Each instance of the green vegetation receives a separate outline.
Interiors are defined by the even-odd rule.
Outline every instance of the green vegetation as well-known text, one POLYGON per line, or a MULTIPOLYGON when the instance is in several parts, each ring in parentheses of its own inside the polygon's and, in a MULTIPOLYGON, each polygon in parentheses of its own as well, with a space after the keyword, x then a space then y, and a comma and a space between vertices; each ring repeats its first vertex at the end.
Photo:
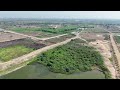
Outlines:
POLYGON ((76 25, 69 25, 62 27, 54 29, 56 28, 53 28, 46 27, 38 28, 30 28, 20 27, 16 27, 10 29, 16 32, 22 33, 27 32, 44 32, 56 34, 62 34, 71 32, 77 29, 79 27, 76 25))
POLYGON ((50 33, 48 32, 44 32, 40 29, 42 28, 27 28, 17 27, 13 27, 15 28, 11 28, 11 30, 16 32, 21 33, 27 34, 28 32, 28 34, 31 33, 35 33, 39 34, 35 37, 42 38, 47 37, 51 37, 59 34, 50 33))
POLYGON ((120 36, 114 36, 114 40, 115 39, 117 43, 120 43, 120 36))
POLYGON ((110 40, 110 36, 106 34, 102 36, 106 37, 103 39, 105 40, 110 40))
POLYGON ((32 48, 28 48, 24 46, 20 45, 15 45, 17 46, 11 46, 4 48, 0 48, 0 61, 5 62, 5 61, 9 61, 10 60, 18 57, 28 53, 34 50, 32 48))
POLYGON ((55 28, 46 28, 42 29, 43 32, 47 32, 57 34, 61 34, 68 33, 77 29, 79 27, 75 26, 64 26, 66 27, 59 28, 53 29, 55 28))
POLYGON ((85 41, 81 42, 81 40, 77 39, 78 40, 73 40, 67 44, 62 46, 60 46, 51 50, 49 50, 46 52, 45 52, 37 57, 37 61, 42 64, 48 67, 50 71, 56 72, 57 73, 70 74, 75 72, 82 71, 80 72, 90 71, 96 68, 98 68, 104 73, 106 78, 110 78, 110 75, 108 70, 104 65, 103 59, 101 55, 97 52, 95 48, 88 46, 82 45, 81 43, 86 43, 84 42, 85 41))

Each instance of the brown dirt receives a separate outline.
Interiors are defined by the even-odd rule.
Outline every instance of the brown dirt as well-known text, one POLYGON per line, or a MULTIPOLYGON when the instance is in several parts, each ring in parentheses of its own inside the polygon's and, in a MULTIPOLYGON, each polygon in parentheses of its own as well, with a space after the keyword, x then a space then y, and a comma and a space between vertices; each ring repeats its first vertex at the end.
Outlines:
POLYGON ((120 53, 120 44, 117 44, 117 46, 119 50, 120 53))
POLYGON ((116 72, 114 66, 113 66, 111 61, 108 59, 112 57, 112 55, 110 51, 111 51, 110 45, 109 41, 103 40, 97 40, 94 42, 90 42, 89 44, 95 47, 95 49, 96 47, 99 52, 100 52, 104 59, 104 62, 106 66, 111 73, 112 78, 114 78, 115 80, 116 76, 116 72))
POLYGON ((83 38, 87 40, 92 39, 100 40, 104 40, 103 34, 90 33, 82 33, 80 34, 81 38, 83 38))
POLYGON ((67 34, 64 34, 51 37, 45 38, 40 38, 32 36, 27 35, 25 34, 14 32, 15 31, 4 30, 4 32, 14 34, 26 37, 27 38, 31 38, 33 40, 37 41, 41 40, 45 40, 53 38, 57 38, 56 37, 58 38, 65 35, 67 34))
POLYGON ((27 32, 22 33, 30 36, 34 36, 35 37, 40 35, 41 33, 36 32, 38 33, 34 32, 28 32, 26 33, 27 32))
POLYGON ((113 38, 113 36, 114 35, 110 34, 111 41, 115 54, 117 59, 119 63, 119 67, 120 65, 120 59, 119 61, 120 57, 120 53, 115 42, 113 38))
POLYGON ((22 45, 26 46, 27 47, 32 48, 36 50, 37 49, 39 49, 46 46, 46 45, 41 42, 36 42, 30 39, 24 38, 26 39, 18 39, 10 41, 4 42, 0 42, 0 48, 4 48, 9 46, 22 45))
POLYGON ((11 33, 8 33, 0 32, 0 42, 12 41, 10 40, 12 40, 26 38, 24 36, 11 33))
POLYGON ((115 57, 116 55, 116 57, 117 64, 118 68, 117 72, 118 70, 117 74, 118 73, 117 75, 119 79, 120 77, 120 53, 118 48, 113 38, 113 34, 111 33, 110 32, 110 37, 112 45, 114 52, 115 57))

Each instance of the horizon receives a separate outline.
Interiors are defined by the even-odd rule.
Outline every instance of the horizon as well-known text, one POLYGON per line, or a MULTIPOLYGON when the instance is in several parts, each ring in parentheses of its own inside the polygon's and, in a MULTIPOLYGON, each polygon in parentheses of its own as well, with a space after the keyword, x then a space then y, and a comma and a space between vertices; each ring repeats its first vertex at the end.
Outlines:
POLYGON ((116 19, 114 20, 118 19, 116 20, 120 19, 120 11, 0 11, 0 19, 17 18, 15 19, 19 18, 23 18, 30 19, 28 18, 35 19, 100 19, 104 20, 105 19, 110 19, 108 20, 112 19, 116 19))
POLYGON ((34 18, 30 17, 32 18, 19 17, 13 18, 14 17, 9 18, 3 17, 1 18, 0 16, 0 19, 35 19, 39 20, 44 19, 51 19, 55 20, 53 19, 62 20, 120 20, 120 19, 111 19, 105 18, 103 19, 99 18, 95 19, 97 18, 34 18))

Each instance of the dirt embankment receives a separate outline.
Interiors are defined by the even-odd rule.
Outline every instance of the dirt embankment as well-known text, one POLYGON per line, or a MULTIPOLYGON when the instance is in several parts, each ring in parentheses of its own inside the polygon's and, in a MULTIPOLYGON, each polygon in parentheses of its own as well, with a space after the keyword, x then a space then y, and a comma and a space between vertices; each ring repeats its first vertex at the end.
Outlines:
MULTIPOLYGON (((62 42, 48 46, 45 47, 37 50, 30 53, 17 58, 9 61, 8 62, 0 63, 0 71, 2 71, 6 70, 11 67, 18 65, 24 62, 28 61, 37 56, 37 55, 50 49, 52 49, 60 45, 61 45, 65 44, 69 42, 73 39, 76 39, 78 37, 74 37, 69 39, 68 39, 62 42)), ((13 69, 12 71, 14 71, 13 69)))
POLYGON ((21 35, 17 35, 12 33, 8 33, 0 32, 0 42, 4 42, 14 40, 18 39, 22 39, 25 38, 25 37, 21 35))
POLYGON ((68 34, 64 34, 56 36, 45 38, 39 38, 32 36, 26 35, 21 33, 13 32, 15 31, 4 30, 4 32, 14 34, 22 36, 28 38, 30 38, 37 41, 38 40, 46 40, 54 38, 58 37, 56 38, 58 38, 62 36, 66 35, 68 34))
POLYGON ((111 61, 110 62, 110 58, 112 57, 111 51, 110 53, 111 50, 110 47, 110 42, 105 40, 97 40, 94 42, 90 42, 90 46, 91 45, 97 48, 98 51, 100 52, 104 59, 104 62, 106 66, 111 73, 112 78, 115 79, 116 79, 116 72, 114 67, 111 61))
POLYGON ((114 51, 114 53, 117 59, 119 65, 120 67, 120 53, 118 48, 113 38, 113 35, 111 33, 110 36, 111 41, 114 51))

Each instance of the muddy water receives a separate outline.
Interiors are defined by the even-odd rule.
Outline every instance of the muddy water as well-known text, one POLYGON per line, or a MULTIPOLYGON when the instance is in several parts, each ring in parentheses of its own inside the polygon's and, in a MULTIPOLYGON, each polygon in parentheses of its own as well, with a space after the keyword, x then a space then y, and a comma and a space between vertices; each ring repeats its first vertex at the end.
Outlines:
POLYGON ((46 67, 40 64, 34 63, 36 64, 28 65, 18 70, 8 74, 0 77, 0 79, 103 79, 105 78, 103 73, 99 71, 95 70, 94 71, 82 72, 74 73, 69 75, 57 73, 50 72, 46 67))

